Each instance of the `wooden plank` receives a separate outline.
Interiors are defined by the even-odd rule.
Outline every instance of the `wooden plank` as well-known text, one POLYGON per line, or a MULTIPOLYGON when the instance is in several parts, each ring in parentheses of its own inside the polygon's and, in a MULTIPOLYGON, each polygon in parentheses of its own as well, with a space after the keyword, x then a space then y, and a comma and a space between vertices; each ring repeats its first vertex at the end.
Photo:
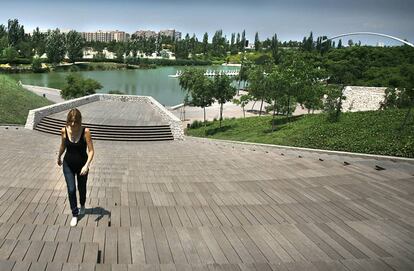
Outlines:
POLYGON ((202 263, 208 264, 213 263, 214 263, 214 259, 208 247, 204 241, 198 229, 199 228, 187 228, 187 231, 192 241, 192 242, 196 249, 200 259, 202 263))
POLYGON ((129 232, 130 236, 131 244, 131 251, 132 263, 135 264, 144 264, 145 262, 145 255, 143 241, 141 229, 140 227, 131 227, 129 232))
POLYGON ((7 223, 3 223, 0 227, 0 239, 5 239, 5 238, 8 234, 11 229, 15 227, 15 225, 7 223))
POLYGON ((181 228, 176 228, 176 230, 180 239, 183 250, 186 256, 187 260, 189 264, 197 264, 201 263, 201 261, 194 245, 188 232, 185 228, 179 227, 181 228))
POLYGON ((46 241, 40 254, 38 261, 41 262, 52 262, 53 258, 54 255, 57 248, 57 242, 54 242, 46 241))
POLYGON ((60 226, 58 229, 58 231, 55 240, 61 242, 66 242, 68 239, 69 233, 71 228, 69 227, 64 226, 60 226))
POLYGON ((43 241, 54 241, 58 232, 59 228, 59 226, 55 225, 48 225, 45 233, 43 237, 43 241))
MULTIPOLYGON (((22 261, 26 254, 30 246, 30 241, 26 240, 19 240, 16 245, 9 258, 10 259, 16 261, 22 261)), ((4 244, 3 245, 4 247, 4 244)))
POLYGON ((143 225, 142 230, 142 234, 144 247, 146 263, 153 264, 159 264, 160 262, 158 255, 156 244, 154 237, 153 231, 151 227, 143 225))
POLYGON ((228 228, 230 229, 234 232, 239 239, 246 248, 256 262, 267 262, 267 260, 263 254, 260 251, 253 241, 243 229, 244 228, 239 227, 235 227, 233 228, 228 228))
POLYGON ((78 264, 82 262, 84 254, 85 244, 81 243, 72 243, 71 249, 69 254, 68 261, 70 263, 76 263, 78 264))
POLYGON ((54 262, 65 263, 66 263, 68 258, 71 246, 71 243, 65 242, 59 242, 53 259, 54 262))
POLYGON ((293 246, 291 242, 290 242, 278 231, 274 225, 264 225, 265 228, 280 245, 289 255, 295 261, 304 261, 306 260, 300 252, 293 246))
POLYGON ((211 232, 208 227, 200 227, 198 228, 200 232, 200 233, 203 238, 205 243, 209 249, 216 263, 221 264, 228 263, 228 261, 225 255, 221 249, 219 245, 213 236, 211 232))
POLYGON ((234 250, 232 246, 223 233, 218 227, 214 227, 210 228, 212 234, 221 248, 227 259, 229 263, 233 264, 237 264, 242 262, 236 251, 234 250))
POLYGON ((325 224, 321 223, 322 224, 315 224, 320 230, 326 234, 336 242, 342 247, 350 253, 351 253, 353 257, 358 258, 367 258, 367 255, 365 254, 360 250, 337 233, 325 224))
POLYGON ((328 244, 311 230, 304 224, 297 224, 296 227, 308 238, 313 242, 323 251, 333 260, 340 260, 345 258, 342 256, 337 252, 328 244))
POLYGON ((153 230, 157 247, 159 259, 161 264, 165 264, 172 263, 173 261, 170 249, 166 235, 164 229, 159 226, 153 226, 153 230))
MULTIPOLYGON (((26 271, 30 269, 30 267, 31 263, 29 262, 16 262, 13 267, 12 271, 26 271)), ((1 270, 3 270, 2 268, 1 270)))
POLYGON ((86 242, 91 242, 93 241, 94 229, 96 228, 92 227, 86 227, 88 226, 84 227, 83 226, 80 240, 80 242, 88 243, 86 242))
POLYGON ((118 235, 117 232, 117 228, 111 228, 113 227, 106 229, 105 240, 105 248, 104 263, 110 264, 117 263, 118 263, 118 254, 117 239, 118 235))
POLYGON ((174 227, 167 227, 163 230, 165 230, 166 235, 171 251, 172 256, 174 263, 187 263, 187 261, 181 242, 177 233, 174 227))
POLYGON ((129 227, 122 227, 118 229, 118 263, 125 264, 131 264, 132 262, 131 246, 130 235, 129 227))
POLYGON ((79 242, 82 234, 82 228, 80 227, 71 227, 69 232, 67 241, 70 242, 79 242))
POLYGON ((60 271, 62 270, 63 264, 62 263, 54 262, 51 262, 47 263, 46 271, 60 271))
POLYGON ((0 270, 5 271, 11 271, 13 267, 16 264, 14 263, 16 262, 12 261, 1 260, 0 263, 0 270))
POLYGON ((99 245, 96 243, 85 243, 85 246, 83 258, 83 263, 97 263, 98 257, 98 253, 99 245))
POLYGON ((43 238, 44 234, 45 234, 47 229, 47 225, 36 225, 35 229, 31 237, 31 240, 36 241, 41 241, 43 238))
POLYGON ((255 262, 255 261, 243 244, 237 236, 231 229, 231 227, 224 227, 220 228, 223 232, 225 236, 228 240, 232 246, 243 263, 251 263, 255 262))
POLYGON ((273 263, 278 263, 282 262, 281 258, 276 254, 275 253, 266 241, 261 235, 259 230, 258 229, 259 226, 247 226, 243 227, 244 231, 249 235, 251 239, 260 250, 263 255, 267 258, 268 262, 273 263))
POLYGON ((44 242, 40 241, 32 241, 28 250, 24 258, 24 261, 29 261, 34 262, 38 261, 40 255, 44 245, 44 242))

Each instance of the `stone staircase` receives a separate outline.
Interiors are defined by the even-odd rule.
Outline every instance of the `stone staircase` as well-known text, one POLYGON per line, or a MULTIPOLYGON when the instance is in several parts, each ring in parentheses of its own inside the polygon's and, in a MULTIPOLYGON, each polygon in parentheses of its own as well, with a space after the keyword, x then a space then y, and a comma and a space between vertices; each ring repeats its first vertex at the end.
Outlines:
MULTIPOLYGON (((103 125, 92 124, 84 123, 83 125, 91 130, 92 139, 97 140, 124 141, 159 141, 172 140, 174 139, 169 125, 145 126, 125 126, 103 125)), ((36 125, 35 130, 46 133, 60 135, 61 128, 65 126, 65 121, 49 117, 45 117, 36 125)))

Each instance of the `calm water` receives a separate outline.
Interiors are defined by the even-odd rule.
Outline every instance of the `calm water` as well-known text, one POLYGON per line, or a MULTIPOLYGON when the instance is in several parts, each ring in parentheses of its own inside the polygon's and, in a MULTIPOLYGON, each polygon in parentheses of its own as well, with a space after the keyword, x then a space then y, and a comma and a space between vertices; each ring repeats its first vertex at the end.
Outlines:
MULTIPOLYGON (((167 75, 175 74, 177 70, 183 70, 185 67, 161 67, 156 69, 140 70, 142 69, 130 70, 92 71, 75 72, 86 78, 91 78, 99 82, 104 87, 97 92, 101 93, 107 93, 112 90, 118 90, 127 94, 152 96, 162 104, 167 105, 175 105, 183 102, 184 93, 179 86, 177 78, 171 78, 167 75)), ((11 76, 17 80, 21 80, 23 84, 42 86, 61 89, 65 83, 65 78, 70 72, 50 72, 52 73, 28 74, 12 74, 11 76)), ((231 70, 240 69, 237 67, 209 66, 203 68, 207 70, 231 70)))

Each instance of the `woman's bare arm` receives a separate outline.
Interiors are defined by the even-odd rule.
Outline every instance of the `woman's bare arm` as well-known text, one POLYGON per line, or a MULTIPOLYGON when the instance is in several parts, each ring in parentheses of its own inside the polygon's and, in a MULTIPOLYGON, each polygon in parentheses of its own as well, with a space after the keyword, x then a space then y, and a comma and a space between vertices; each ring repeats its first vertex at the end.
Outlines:
POLYGON ((65 150, 65 128, 62 128, 61 131, 61 142, 58 155, 57 163, 60 167, 62 164, 62 162, 61 157, 65 150))
POLYGON ((91 134, 89 128, 85 128, 85 137, 87 145, 88 151, 88 157, 87 161, 81 171, 81 175, 83 175, 87 173, 94 156, 94 150, 93 143, 91 138, 91 134))

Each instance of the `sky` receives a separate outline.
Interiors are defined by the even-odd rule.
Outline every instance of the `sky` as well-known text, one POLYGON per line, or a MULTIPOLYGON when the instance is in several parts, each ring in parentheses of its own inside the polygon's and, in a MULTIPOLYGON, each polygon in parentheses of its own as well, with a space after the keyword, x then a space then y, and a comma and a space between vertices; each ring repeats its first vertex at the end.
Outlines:
MULTIPOLYGON (((104 0, 72 0, 68 1, 56 0, 47 0, 27 1, 15 0, 11 1, 0 0, 0 24, 7 24, 8 19, 17 18, 28 32, 37 27, 41 29, 73 29, 79 31, 114 30, 120 30, 132 33, 138 30, 148 30, 175 29, 184 33, 195 34, 201 40, 204 32, 208 32, 210 40, 216 30, 222 29, 229 39, 232 32, 242 32, 245 28, 247 38, 253 42, 256 31, 262 41, 276 33, 281 41, 296 40, 300 41, 312 31, 315 36, 325 35, 329 37, 344 33, 364 31, 375 32, 391 35, 414 43, 414 0, 261 0, 156 0, 148 1, 118 0, 114 1, 104 0)), ((381 42, 392 46, 400 43, 384 38, 369 36, 352 36, 353 41, 361 40, 363 44, 375 44, 381 42)), ((343 37, 343 42, 349 39, 343 37)))

